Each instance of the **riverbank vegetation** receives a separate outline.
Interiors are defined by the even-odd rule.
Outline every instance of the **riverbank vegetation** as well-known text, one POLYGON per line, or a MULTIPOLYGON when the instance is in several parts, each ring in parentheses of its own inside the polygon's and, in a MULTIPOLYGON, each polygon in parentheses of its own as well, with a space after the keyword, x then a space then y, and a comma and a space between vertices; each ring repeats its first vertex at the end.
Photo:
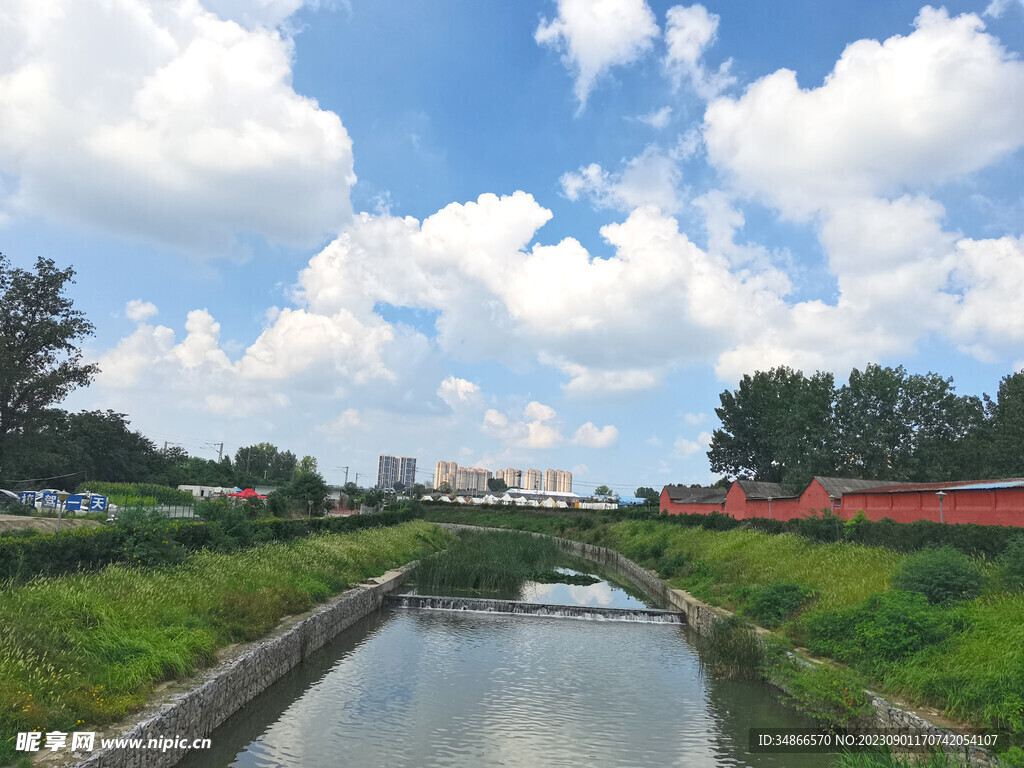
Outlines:
POLYGON ((4 584, 0 603, 0 766, 14 758, 14 736, 18 731, 93 730, 140 707, 157 683, 185 678, 214 659, 218 649, 228 644, 254 639, 272 629, 283 616, 302 612, 359 581, 447 546, 453 536, 431 524, 416 522, 340 535, 322 533, 287 542, 269 542, 234 552, 200 551, 174 565, 157 568, 113 564, 98 572, 54 578, 38 578, 25 585, 4 584))
POLYGON ((570 561, 553 540, 512 532, 463 532, 450 548, 425 558, 418 567, 414 577, 417 589, 423 595, 453 589, 473 591, 508 599, 517 598, 525 582, 591 584, 598 580, 585 574, 574 575, 559 573, 555 568, 570 565, 570 561))
POLYGON ((660 520, 592 521, 581 524, 577 517, 534 516, 520 512, 474 514, 470 511, 435 509, 427 514, 468 523, 475 516, 480 524, 536 530, 610 547, 705 601, 737 612, 740 616, 774 626, 782 639, 843 663, 861 683, 917 706, 933 706, 952 718, 1018 735, 1024 734, 1024 594, 1017 579, 1018 553, 1024 545, 1003 542, 997 559, 970 558, 948 549, 925 549, 916 554, 903 554, 893 549, 842 542, 820 542, 792 533, 770 535, 743 525, 719 531, 660 520))

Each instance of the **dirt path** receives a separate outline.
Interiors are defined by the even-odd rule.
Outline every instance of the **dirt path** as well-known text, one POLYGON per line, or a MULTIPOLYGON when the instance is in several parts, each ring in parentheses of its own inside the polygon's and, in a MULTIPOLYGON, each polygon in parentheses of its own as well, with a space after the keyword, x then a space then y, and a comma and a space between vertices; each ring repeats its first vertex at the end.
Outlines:
MULTIPOLYGON (((0 534, 4 531, 33 528, 51 532, 56 532, 58 519, 15 515, 0 515, 0 534)), ((98 527, 102 524, 94 520, 79 520, 72 518, 63 518, 61 522, 61 531, 84 527, 98 527)))

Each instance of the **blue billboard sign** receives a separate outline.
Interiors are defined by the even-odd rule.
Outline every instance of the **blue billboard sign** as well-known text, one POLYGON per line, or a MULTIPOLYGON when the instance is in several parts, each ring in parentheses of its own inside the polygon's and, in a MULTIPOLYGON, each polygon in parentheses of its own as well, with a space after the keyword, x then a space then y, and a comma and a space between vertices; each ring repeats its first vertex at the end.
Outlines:
POLYGON ((70 511, 81 511, 84 498, 84 496, 80 494, 72 494, 74 495, 69 495, 65 502, 65 510, 70 511))
POLYGON ((42 508, 57 508, 59 504, 59 495, 55 492, 44 492, 42 495, 42 508))
POLYGON ((89 511, 106 511, 108 500, 107 496, 92 495, 90 500, 89 507, 89 511))
POLYGON ((36 497, 36 491, 24 491, 20 493, 20 503, 27 505, 34 505, 36 497))

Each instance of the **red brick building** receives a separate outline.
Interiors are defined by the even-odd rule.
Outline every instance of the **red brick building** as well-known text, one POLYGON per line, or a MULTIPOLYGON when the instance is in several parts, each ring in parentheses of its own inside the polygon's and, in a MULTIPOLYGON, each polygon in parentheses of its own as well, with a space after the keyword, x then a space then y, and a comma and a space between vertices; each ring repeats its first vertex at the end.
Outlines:
POLYGON ((719 488, 695 488, 679 485, 666 485, 660 495, 660 510, 672 514, 707 514, 713 512, 724 513, 725 509, 726 490, 719 488))
POLYGON ((911 522, 922 519, 948 523, 973 523, 989 525, 1024 526, 1024 479, 907 484, 894 484, 847 493, 843 498, 843 516, 849 519, 858 511, 863 511, 872 520, 888 517, 900 522, 911 522))
POLYGON ((872 520, 888 517, 900 522, 911 522, 921 519, 951 523, 971 523, 994 525, 1024 526, 1024 479, 1019 479, 908 484, 886 481, 815 477, 800 495, 787 494, 778 483, 736 480, 727 492, 713 488, 688 488, 684 486, 665 486, 662 492, 660 508, 672 514, 723 512, 741 520, 755 517, 788 520, 828 510, 848 520, 861 510, 872 520))

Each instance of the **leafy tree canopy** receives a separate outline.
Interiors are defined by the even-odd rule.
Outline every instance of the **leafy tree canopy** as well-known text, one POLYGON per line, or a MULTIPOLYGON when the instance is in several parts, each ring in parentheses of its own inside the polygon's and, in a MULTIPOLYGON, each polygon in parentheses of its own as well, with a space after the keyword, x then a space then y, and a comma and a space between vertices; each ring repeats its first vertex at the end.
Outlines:
POLYGON ((73 268, 58 269, 52 259, 38 258, 33 271, 12 267, 8 258, 0 253, 0 472, 7 475, 5 453, 11 439, 31 431, 38 421, 48 419, 47 409, 61 400, 74 389, 88 385, 98 371, 97 365, 84 363, 78 344, 86 337, 93 334, 93 326, 80 311, 74 310, 71 299, 64 295, 66 286, 73 283, 73 268))

